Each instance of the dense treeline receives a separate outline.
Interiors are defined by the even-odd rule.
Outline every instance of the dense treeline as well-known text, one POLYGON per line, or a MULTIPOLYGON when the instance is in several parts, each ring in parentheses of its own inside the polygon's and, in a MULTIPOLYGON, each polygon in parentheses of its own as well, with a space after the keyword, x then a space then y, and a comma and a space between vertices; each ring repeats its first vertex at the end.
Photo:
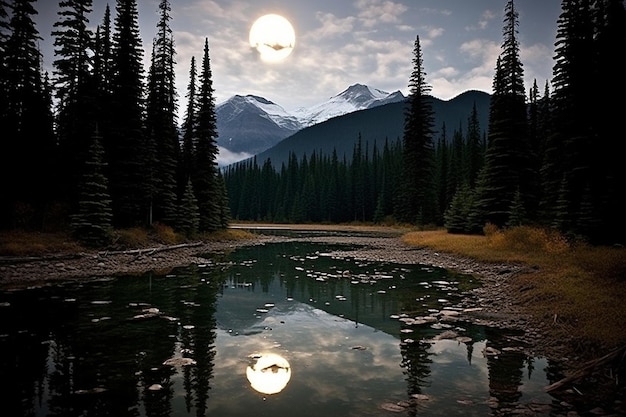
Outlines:
POLYGON ((195 58, 191 63, 192 76, 187 97, 188 105, 181 138, 177 121, 178 97, 175 87, 175 46, 170 24, 170 1, 160 0, 157 33, 153 41, 149 70, 145 75, 136 0, 116 0, 114 18, 108 5, 95 33, 90 30, 88 18, 92 10, 92 0, 61 0, 53 32, 55 53, 52 76, 43 72, 41 51, 37 47, 40 36, 33 21, 35 0, 0 0, 0 123, 3 133, 0 149, 1 180, 0 228, 24 228, 36 230, 72 229, 81 240, 94 245, 107 244, 112 229, 150 225, 156 222, 170 226, 186 235, 223 228, 228 224, 227 194, 217 164, 216 125, 208 40, 204 45, 200 71, 196 75, 195 58))
POLYGON ((433 132, 433 114, 418 36, 414 46, 403 138, 378 138, 374 144, 357 140, 351 158, 338 157, 336 153, 292 156, 286 164, 275 168, 270 161, 247 161, 220 171, 217 166, 216 121, 208 41, 204 45, 198 68, 192 58, 185 116, 180 129, 177 122, 178 96, 174 86, 175 45, 170 25, 170 1, 161 0, 148 71, 144 72, 136 0, 116 0, 114 17, 108 6, 94 34, 89 28, 92 0, 61 0, 53 33, 55 52, 52 75, 43 72, 38 32, 33 21, 35 0, 0 0, 0 125, 4 131, 0 143, 0 228, 72 229, 79 238, 92 245, 107 244, 112 229, 163 223, 187 235, 226 227, 231 215, 241 220, 300 221, 381 221, 386 218, 421 225, 443 225, 453 233, 480 233, 487 222, 502 227, 524 224, 547 226, 600 243, 624 242, 626 221, 621 212, 621 197, 626 181, 617 135, 626 97, 626 78, 622 73, 621 52, 626 48, 626 14, 623 0, 563 0, 557 27, 553 76, 541 93, 536 81, 528 93, 524 87, 524 71, 519 52, 518 13, 512 0, 505 2, 502 49, 495 65, 488 126, 479 126, 475 108, 449 133, 443 125, 437 138, 433 132))
POLYGON ((626 77, 622 75, 621 53, 626 47, 626 14, 623 0, 564 0, 558 22, 552 88, 547 80, 542 95, 536 81, 527 96, 524 85, 524 72, 519 50, 518 15, 514 2, 510 0, 505 4, 502 49, 496 63, 488 126, 479 126, 475 108, 468 110, 468 119, 448 137, 446 126, 442 126, 440 137, 434 138, 432 110, 425 99, 431 89, 426 82, 418 36, 415 46, 403 137, 390 142, 385 138, 374 144, 357 142, 351 160, 338 160, 337 155, 292 156, 286 166, 273 167, 270 161, 249 160, 227 168, 225 176, 233 217, 242 220, 299 221, 380 221, 386 218, 422 225, 443 225, 452 233, 481 233, 487 223, 500 227, 528 224, 552 227, 568 235, 598 243, 624 243, 626 234, 626 221, 619 202, 626 187, 626 170, 620 162, 619 146, 620 118, 625 109, 621 99, 626 96, 626 77), (617 99, 609 101, 607 93, 617 99))

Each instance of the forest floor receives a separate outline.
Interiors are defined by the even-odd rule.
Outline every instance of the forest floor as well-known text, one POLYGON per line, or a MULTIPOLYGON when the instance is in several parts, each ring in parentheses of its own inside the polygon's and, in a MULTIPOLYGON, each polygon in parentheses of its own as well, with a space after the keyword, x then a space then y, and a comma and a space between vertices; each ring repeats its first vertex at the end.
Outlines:
MULTIPOLYGON (((538 266, 519 262, 477 260, 469 256, 409 242, 405 237, 411 233, 418 233, 405 228, 352 225, 288 225, 232 224, 232 230, 252 230, 252 233, 238 233, 216 240, 191 242, 173 245, 156 244, 151 246, 122 250, 98 251, 58 251, 50 254, 43 247, 40 253, 27 256, 0 256, 0 291, 7 291, 71 280, 80 280, 120 274, 141 274, 148 271, 166 273, 173 268, 206 261, 206 256, 229 252, 239 247, 302 239, 325 243, 355 243, 361 247, 348 255, 356 259, 430 265, 476 276, 481 280, 482 286, 472 291, 463 305, 466 309, 475 310, 473 319, 480 323, 500 328, 524 331, 524 347, 528 355, 546 357, 560 364, 566 378, 553 394, 565 402, 587 401, 593 398, 607 405, 605 409, 595 407, 595 415, 626 415, 626 388, 623 381, 626 376, 626 350, 615 342, 589 341, 587 337, 577 332, 577 326, 565 322, 553 311, 559 311, 558 300, 550 295, 548 303, 552 307, 546 311, 546 301, 535 291, 532 299, 525 295, 528 291, 528 276, 537 276, 540 272, 538 266), (346 233, 293 236, 273 235, 263 231, 276 228, 286 230, 331 231, 346 233)), ((620 333, 615 340, 621 341, 625 330, 623 324, 609 331, 620 333)), ((581 316, 594 314, 594 311, 580 311, 581 316)))

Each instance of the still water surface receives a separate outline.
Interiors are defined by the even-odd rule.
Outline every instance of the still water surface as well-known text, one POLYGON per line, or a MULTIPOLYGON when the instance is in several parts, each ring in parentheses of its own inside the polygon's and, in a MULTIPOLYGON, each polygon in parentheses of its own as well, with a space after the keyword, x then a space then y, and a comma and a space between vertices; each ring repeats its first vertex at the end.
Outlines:
POLYGON ((304 242, 288 242, 243 248, 219 257, 207 255, 207 263, 180 268, 166 275, 124 276, 0 293, 0 396, 5 416, 299 416, 389 416, 396 415, 451 416, 507 415, 513 410, 533 410, 538 415, 554 415, 556 404, 542 389, 555 380, 555 369, 546 359, 527 357, 517 349, 518 336, 461 321, 441 321, 441 310, 453 311, 466 290, 478 285, 471 277, 427 266, 358 261, 333 255, 333 249, 350 249, 304 242), (446 332, 454 331, 458 337, 439 339, 446 332), (501 352, 495 356, 484 353, 492 348, 501 352))

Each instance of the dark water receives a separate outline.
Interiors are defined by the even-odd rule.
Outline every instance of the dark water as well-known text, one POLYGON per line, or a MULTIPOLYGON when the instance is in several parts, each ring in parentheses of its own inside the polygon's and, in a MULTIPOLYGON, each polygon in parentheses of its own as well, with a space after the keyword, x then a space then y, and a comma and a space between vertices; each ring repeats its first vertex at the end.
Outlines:
POLYGON ((556 369, 546 359, 527 357, 519 351, 519 336, 464 322, 433 321, 440 310, 454 310, 466 290, 478 285, 472 278, 431 267, 357 261, 330 255, 336 247, 294 241, 246 248, 218 257, 207 256, 207 263, 180 268, 167 275, 144 274, 0 293, 0 397, 3 416, 385 416, 390 415, 457 416, 509 415, 519 410, 544 415, 556 415, 558 405, 542 388, 555 380, 556 369), (444 331, 454 331, 460 338, 436 340, 444 331), (484 355, 485 348, 501 351, 496 355, 484 355), (418 324, 410 322, 416 318, 427 317, 418 324))

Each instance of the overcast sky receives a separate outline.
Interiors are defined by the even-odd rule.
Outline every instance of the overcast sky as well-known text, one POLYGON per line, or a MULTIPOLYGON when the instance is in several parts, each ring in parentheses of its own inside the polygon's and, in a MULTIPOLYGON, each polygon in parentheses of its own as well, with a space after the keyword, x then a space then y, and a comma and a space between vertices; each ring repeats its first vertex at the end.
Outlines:
MULTIPOLYGON (((414 40, 419 36, 422 49, 426 81, 432 87, 431 94, 446 101, 471 88, 490 93, 496 61, 501 49, 505 0, 171 0, 171 26, 175 36, 177 85, 181 110, 186 106, 185 96, 191 57, 201 60, 205 38, 208 38, 216 103, 220 103, 233 95, 259 95, 280 105, 288 111, 321 103, 355 83, 360 83, 389 92, 399 90, 406 94, 412 66, 414 40), (296 32, 296 41, 293 52, 281 63, 264 63, 248 42, 249 31, 256 18, 268 13, 280 14, 291 22, 296 32)), ((519 15, 519 41, 527 89, 536 78, 542 92, 546 80, 551 80, 557 19, 560 11, 560 0, 517 0, 516 5, 519 15)), ((50 71, 53 58, 51 33, 53 22, 57 20, 58 0, 40 0, 34 4, 38 11, 37 28, 43 38, 44 65, 50 71)), ((144 43, 145 72, 156 30, 159 0, 138 0, 140 30, 144 43)), ((115 18, 115 0, 94 0, 90 22, 93 28, 101 23, 107 2, 115 18)))

